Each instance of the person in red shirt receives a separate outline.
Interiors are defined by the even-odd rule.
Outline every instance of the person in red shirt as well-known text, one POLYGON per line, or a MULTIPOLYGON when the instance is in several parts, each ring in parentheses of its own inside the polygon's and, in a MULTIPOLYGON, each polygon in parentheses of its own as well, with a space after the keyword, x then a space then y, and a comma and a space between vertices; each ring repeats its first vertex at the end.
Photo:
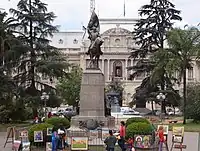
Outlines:
POLYGON ((125 137, 126 133, 125 122, 123 121, 121 121, 121 125, 119 129, 120 136, 120 140, 119 138, 118 143, 122 151, 126 151, 125 146, 125 137))
POLYGON ((158 130, 157 136, 158 134, 159 138, 159 151, 162 151, 164 140, 165 142, 164 137, 164 133, 163 126, 160 126, 158 130))

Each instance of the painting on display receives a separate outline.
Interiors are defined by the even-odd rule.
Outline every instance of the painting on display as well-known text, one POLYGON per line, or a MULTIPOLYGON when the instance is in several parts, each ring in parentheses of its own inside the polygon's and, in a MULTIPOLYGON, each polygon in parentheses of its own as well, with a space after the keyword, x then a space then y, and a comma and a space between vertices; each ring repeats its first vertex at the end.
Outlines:
POLYGON ((22 138, 27 138, 28 136, 28 131, 26 130, 21 130, 23 131, 19 131, 19 137, 22 138))
POLYGON ((136 135, 134 138, 134 146, 140 148, 149 148, 151 145, 151 135, 136 135))
POLYGON ((30 142, 23 142, 22 145, 22 151, 30 151, 30 142))
POLYGON ((88 137, 72 137, 71 140, 71 150, 88 150, 88 137))
POLYGON ((184 136, 184 127, 173 127, 173 131, 172 134, 176 136, 184 136))
POLYGON ((34 131, 34 142, 43 142, 43 132, 41 131, 34 131))
POLYGON ((174 135, 172 140, 173 140, 174 143, 183 143, 183 137, 182 136, 178 136, 174 135))
POLYGON ((54 128, 47 128, 47 136, 51 136, 52 134, 52 129, 54 128))
POLYGON ((168 135, 169 126, 167 125, 158 125, 157 128, 158 131, 159 129, 160 128, 158 127, 163 126, 164 135, 168 135))
POLYGON ((46 151, 52 151, 52 143, 50 142, 46 142, 46 151))

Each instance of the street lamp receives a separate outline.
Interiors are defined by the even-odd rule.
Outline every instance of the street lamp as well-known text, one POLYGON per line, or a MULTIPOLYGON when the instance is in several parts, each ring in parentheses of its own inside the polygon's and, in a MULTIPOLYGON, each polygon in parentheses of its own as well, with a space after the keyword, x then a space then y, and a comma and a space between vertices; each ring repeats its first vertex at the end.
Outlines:
POLYGON ((47 112, 46 105, 47 107, 46 103, 48 101, 49 97, 49 96, 46 92, 43 92, 41 96, 41 100, 44 101, 45 113, 45 119, 47 116, 47 112))
POLYGON ((160 100, 161 104, 161 123, 162 121, 163 117, 162 119, 163 113, 163 101, 164 101, 166 97, 163 93, 159 93, 156 98, 159 100, 160 100))

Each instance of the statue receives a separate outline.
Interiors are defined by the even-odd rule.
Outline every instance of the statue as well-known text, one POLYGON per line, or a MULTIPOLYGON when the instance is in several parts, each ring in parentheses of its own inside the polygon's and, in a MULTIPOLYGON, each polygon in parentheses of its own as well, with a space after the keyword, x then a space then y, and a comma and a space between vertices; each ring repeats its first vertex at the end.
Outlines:
POLYGON ((103 52, 101 50, 101 45, 103 44, 103 40, 100 36, 100 27, 99 20, 95 12, 94 13, 94 10, 92 14, 89 22, 87 28, 84 27, 85 31, 87 30, 89 36, 88 39, 90 39, 90 45, 88 49, 88 52, 86 54, 90 56, 90 59, 89 68, 99 68, 99 59, 101 54, 102 56, 103 52))

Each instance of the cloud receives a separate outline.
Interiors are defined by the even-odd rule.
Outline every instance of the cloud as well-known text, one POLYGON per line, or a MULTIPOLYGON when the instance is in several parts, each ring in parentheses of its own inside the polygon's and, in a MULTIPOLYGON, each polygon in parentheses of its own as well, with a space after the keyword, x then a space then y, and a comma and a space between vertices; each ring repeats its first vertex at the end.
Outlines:
MULTIPOLYGON (((76 29, 81 29, 82 25, 82 24, 86 25, 89 19, 90 15, 90 0, 43 0, 44 2, 48 4, 48 11, 52 11, 56 14, 57 18, 56 17, 55 24, 61 25, 61 30, 76 29)), ((181 10, 181 16, 183 17, 183 21, 175 24, 177 25, 175 26, 181 26, 185 25, 185 23, 192 25, 197 25, 200 21, 200 15, 199 11, 200 1, 198 0, 185 0, 171 0, 176 6, 177 9, 181 10)), ((116 18, 123 17, 124 7, 124 0, 95 0, 96 2, 96 11, 100 18, 116 18)), ((147 4, 151 1, 149 0, 125 0, 126 4, 126 17, 129 18, 138 18, 138 10, 142 5, 147 4)), ((16 8, 17 2, 20 0, 1 0, 1 5, 0 7, 4 8, 7 10, 11 7, 12 7, 16 8)))

